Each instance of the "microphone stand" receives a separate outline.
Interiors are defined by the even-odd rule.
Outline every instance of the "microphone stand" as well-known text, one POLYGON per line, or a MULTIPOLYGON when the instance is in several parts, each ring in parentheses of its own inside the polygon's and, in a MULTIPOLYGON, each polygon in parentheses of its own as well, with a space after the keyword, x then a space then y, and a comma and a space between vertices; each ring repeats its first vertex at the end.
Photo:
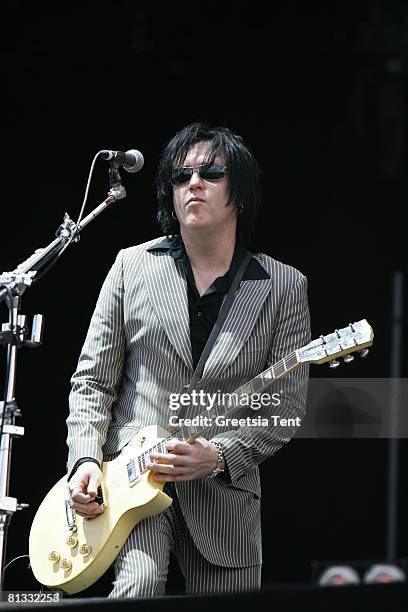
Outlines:
POLYGON ((28 507, 27 503, 19 503, 16 498, 9 496, 10 467, 11 460, 12 438, 24 436, 24 428, 15 424, 15 418, 22 416, 17 405, 15 389, 16 383, 17 349, 23 346, 35 348, 42 344, 43 315, 34 315, 30 338, 28 336, 27 317, 20 314, 21 298, 25 291, 36 279, 36 273, 56 258, 73 242, 78 241, 80 232, 105 209, 114 202, 127 196, 122 184, 117 162, 110 162, 109 178, 110 186, 108 197, 78 224, 72 221, 66 212, 63 221, 56 233, 56 238, 47 247, 40 249, 10 272, 0 275, 0 302, 5 301, 9 311, 8 323, 1 325, 0 344, 7 346, 7 358, 4 401, 0 401, 0 592, 3 591, 5 558, 8 530, 11 519, 15 512, 28 507))

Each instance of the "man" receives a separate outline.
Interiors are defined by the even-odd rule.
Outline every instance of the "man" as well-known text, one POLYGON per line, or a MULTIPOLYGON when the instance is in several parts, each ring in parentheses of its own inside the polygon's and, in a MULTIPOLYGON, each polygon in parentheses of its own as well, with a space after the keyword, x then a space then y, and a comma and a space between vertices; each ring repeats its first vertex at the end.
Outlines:
MULTIPOLYGON (((212 128, 198 122, 182 129, 164 149, 157 172, 158 220, 166 236, 120 252, 102 288, 72 384, 68 433, 71 504, 75 511, 92 519, 104 510, 94 501, 101 478, 100 461, 115 456, 132 438, 138 430, 153 423, 169 430, 169 397, 190 382, 225 296, 242 261, 260 202, 259 169, 256 160, 243 140, 226 128, 212 128)), ((134 529, 116 560, 113 598, 164 594, 170 550, 176 555, 186 580, 187 593, 201 594, 257 589, 261 580, 261 548, 259 463, 274 454, 294 434, 295 428, 279 427, 267 418, 278 410, 271 405, 261 407, 256 414, 265 417, 262 425, 213 426, 193 443, 169 440, 166 453, 152 453, 150 467, 154 480, 166 484, 165 491, 174 498, 171 507, 160 514, 143 520, 134 529)), ((232 393, 234 389, 309 341, 310 329, 305 278, 299 271, 260 253, 251 257, 224 324, 207 361, 200 382, 200 388, 232 393)), ((279 382, 279 417, 303 416, 308 372, 302 367, 279 382)), ((176 415, 181 418, 202 412, 190 406, 176 415)), ((243 407, 238 416, 255 415, 250 407, 243 407)))

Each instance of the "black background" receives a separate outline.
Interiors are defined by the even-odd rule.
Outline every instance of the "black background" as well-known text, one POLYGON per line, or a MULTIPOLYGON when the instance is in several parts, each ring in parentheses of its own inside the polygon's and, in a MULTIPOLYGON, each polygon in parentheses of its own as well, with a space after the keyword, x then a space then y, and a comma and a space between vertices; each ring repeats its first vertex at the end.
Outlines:
MULTIPOLYGON (((79 211, 92 158, 100 148, 141 149, 146 160, 143 170, 137 175, 121 174, 129 196, 95 220, 44 279, 28 291, 23 299, 23 314, 43 313, 46 317, 44 345, 38 351, 19 350, 17 396, 27 434, 13 445, 10 493, 31 507, 12 517, 6 558, 28 553, 28 532, 36 508, 53 483, 64 473, 68 388, 102 281, 119 249, 160 235, 155 221, 154 172, 161 149, 175 132, 195 119, 229 127, 249 142, 263 170, 263 206, 254 243, 257 249, 299 268, 308 278, 313 337, 366 317, 374 328, 376 342, 369 358, 329 374, 327 366, 312 367, 311 376, 386 377, 390 375, 392 282, 395 270, 406 272, 404 210, 406 206, 408 9, 403 2, 322 3, 282 2, 269 7, 255 1, 137 3, 122 1, 45 4, 13 1, 3 2, 2 77, 3 86, 2 139, 1 270, 9 270, 38 248, 51 242, 66 210, 75 219, 79 211)), ((386 552, 387 460, 388 443, 384 440, 295 440, 262 466, 263 500, 264 582, 311 580, 312 561, 382 560, 386 552)), ((406 441, 400 444, 398 557, 407 556, 406 441)), ((6 571, 6 588, 38 588, 22 558, 6 571)), ((108 186, 107 164, 97 162, 87 212, 106 197, 108 186)), ((88 591, 92 595, 109 591, 109 575, 88 591)), ((168 588, 180 589, 181 581, 176 569, 168 588)), ((402 341, 401 376, 407 363, 406 348, 402 341)), ((4 350, 0 368, 4 380, 4 350)), ((3 322, 8 311, 3 303, 3 322)))

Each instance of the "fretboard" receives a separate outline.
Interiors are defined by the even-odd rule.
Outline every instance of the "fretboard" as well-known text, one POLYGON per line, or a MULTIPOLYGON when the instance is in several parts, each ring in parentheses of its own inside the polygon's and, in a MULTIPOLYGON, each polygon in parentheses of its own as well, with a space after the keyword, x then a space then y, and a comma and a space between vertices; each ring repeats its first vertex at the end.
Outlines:
POLYGON ((231 393, 223 393, 223 402, 215 405, 209 409, 205 409, 203 413, 198 416, 199 425, 195 426, 181 426, 174 430, 169 438, 162 440, 146 451, 138 456, 138 466, 141 474, 147 470, 146 465, 149 461, 149 456, 151 452, 167 453, 166 446, 167 439, 174 438, 181 441, 185 441, 189 442, 200 436, 211 427, 214 420, 218 417, 224 416, 243 406, 242 401, 253 394, 260 393, 275 381, 285 376, 301 364, 298 360, 296 351, 294 351, 231 393))

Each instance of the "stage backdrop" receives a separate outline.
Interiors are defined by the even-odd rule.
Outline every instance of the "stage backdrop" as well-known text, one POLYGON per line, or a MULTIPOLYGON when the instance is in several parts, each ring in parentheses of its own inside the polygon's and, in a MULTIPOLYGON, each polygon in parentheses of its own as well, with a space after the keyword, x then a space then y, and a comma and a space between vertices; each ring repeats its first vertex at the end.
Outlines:
MULTIPOLYGON (((45 314, 44 346, 36 350, 19 350, 16 395, 27 434, 13 445, 10 494, 31 507, 14 516, 9 529, 7 560, 27 553, 29 528, 35 511, 47 491, 64 472, 69 385, 102 282, 119 249, 161 235, 155 220, 154 172, 162 147, 177 130, 196 119, 230 127, 249 142, 262 167, 263 205, 253 247, 300 269, 308 278, 313 337, 366 317, 374 328, 375 343, 370 356, 332 373, 326 366, 312 367, 311 377, 383 378, 390 376, 392 289, 394 271, 407 272, 402 211, 406 207, 407 49, 400 23, 406 23, 408 13, 402 4, 391 10, 379 2, 365 2, 359 9, 308 7, 299 2, 275 4, 268 12, 256 2, 136 4, 124 1, 65 4, 47 12, 24 2, 9 2, 5 26, 11 36, 2 47, 2 73, 8 85, 1 117, 4 154, 1 217, 0 269, 6 271, 52 240, 66 210, 75 219, 79 212, 93 155, 102 148, 141 150, 146 161, 142 172, 133 175, 122 173, 128 197, 103 213, 38 284, 29 289, 22 299, 24 315, 45 314)), ((381 559, 386 551, 387 439, 358 439, 352 437, 296 439, 262 466, 263 504, 264 582, 310 580, 312 561, 381 559)), ((104 199, 109 188, 107 163, 97 161, 86 212, 104 199)), ((16 561, 6 572, 7 588, 35 588, 25 559, 16 561)), ((399 521, 398 555, 408 554, 406 522, 399 521)), ((400 482, 407 477, 406 441, 400 441, 400 482)), ((402 486, 398 500, 400 517, 407 514, 407 496, 402 486)), ((91 593, 109 591, 109 577, 105 577, 91 593)), ((406 345, 402 344, 401 376, 406 365, 406 345)), ((170 587, 182 588, 177 572, 170 587)), ((7 309, 2 303, 2 322, 7 321, 7 309)), ((1 374, 4 382, 5 362, 2 351, 1 374)))

